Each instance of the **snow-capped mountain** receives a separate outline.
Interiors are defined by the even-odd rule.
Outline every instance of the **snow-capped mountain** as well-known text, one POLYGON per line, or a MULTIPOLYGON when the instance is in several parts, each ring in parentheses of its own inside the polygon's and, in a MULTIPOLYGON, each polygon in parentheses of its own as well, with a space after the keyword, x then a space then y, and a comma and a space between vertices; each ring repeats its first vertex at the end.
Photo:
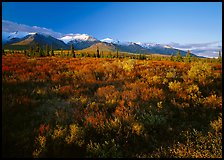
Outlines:
POLYGON ((99 41, 103 42, 112 43, 116 43, 116 41, 110 38, 106 38, 99 41))
POLYGON ((103 42, 112 43, 114 44, 121 45, 127 46, 132 45, 136 42, 130 42, 115 40, 110 38, 106 38, 99 41, 103 42))
POLYGON ((34 26, 29 26, 24 24, 20 24, 15 22, 4 20, 2 20, 2 32, 7 32, 9 33, 18 31, 20 32, 37 33, 45 34, 50 35, 53 37, 58 38, 62 37, 64 34, 52 31, 53 30, 42 27, 34 26))
POLYGON ((68 34, 59 39, 65 42, 66 43, 70 42, 71 41, 75 42, 88 41, 99 41, 97 39, 93 37, 86 34, 68 34))
POLYGON ((29 34, 24 37, 20 38, 14 38, 10 39, 7 43, 5 43, 3 47, 6 49, 16 49, 20 50, 29 49, 30 46, 35 46, 36 42, 37 43, 42 47, 46 47, 46 45, 50 46, 54 49, 61 49, 61 48, 65 49, 69 49, 69 45, 68 47, 64 42, 49 35, 37 33, 33 34, 29 34))
POLYGON ((173 48, 173 47, 169 45, 165 45, 164 48, 173 48))
POLYGON ((217 59, 219 51, 221 51, 222 54, 222 41, 213 41, 215 42, 201 43, 187 44, 183 44, 175 43, 173 42, 168 45, 170 45, 177 49, 183 50, 185 51, 189 50, 193 53, 197 54, 199 56, 203 56, 213 58, 211 57, 216 57, 217 59))
POLYGON ((163 45, 161 44, 151 42, 151 43, 150 43, 139 42, 135 43, 143 47, 144 48, 151 49, 149 48, 156 47, 163 47, 163 45))
POLYGON ((72 34, 67 34, 61 38, 59 39, 61 40, 67 44, 68 45, 74 44, 74 48, 77 50, 79 50, 87 48, 94 44, 98 43, 100 41, 95 38, 87 34, 74 34, 70 33, 72 34))
POLYGON ((22 38, 28 35, 32 35, 36 33, 32 33, 26 32, 17 31, 15 32, 2 32, 2 43, 4 44, 10 41, 11 39, 22 38))
MULTIPOLYGON (((126 52, 136 53, 149 54, 157 54, 172 55, 176 55, 178 51, 178 49, 174 48, 170 45, 166 44, 161 44, 150 42, 151 43, 137 42, 130 42, 118 41, 114 41, 114 40, 110 38, 105 38, 107 39, 100 40, 104 42, 106 41, 113 44, 120 50, 126 52)), ((185 51, 180 50, 180 54, 183 56, 185 56, 187 52, 185 51)), ((192 54, 192 56, 197 56, 193 54, 192 54)))
POLYGON ((65 34, 53 31, 53 30, 41 27, 35 26, 29 26, 24 24, 20 24, 6 20, 2 20, 2 45, 7 44, 16 43, 20 41, 25 37, 36 33, 44 35, 49 35, 56 39, 61 40, 66 43, 67 48, 73 42, 75 49, 79 50, 90 47, 90 46, 100 42, 115 44, 118 48, 135 53, 140 53, 139 51, 146 53, 148 52, 144 52, 148 49, 149 53, 170 54, 174 54, 175 55, 178 50, 181 50, 184 56, 188 49, 191 53, 195 53, 199 56, 213 57, 217 57, 219 51, 222 51, 222 41, 211 42, 205 43, 200 43, 184 44, 174 43, 160 44, 152 42, 148 43, 138 42, 131 42, 115 40, 110 38, 104 38, 106 39, 99 40, 87 34, 65 34))

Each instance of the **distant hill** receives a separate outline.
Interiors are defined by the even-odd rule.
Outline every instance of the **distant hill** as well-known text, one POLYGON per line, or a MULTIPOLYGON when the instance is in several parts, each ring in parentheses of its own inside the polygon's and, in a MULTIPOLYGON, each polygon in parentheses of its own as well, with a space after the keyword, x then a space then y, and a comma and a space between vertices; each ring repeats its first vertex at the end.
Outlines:
MULTIPOLYGON (((159 46, 161 45, 156 45, 149 48, 145 48, 135 43, 129 42, 131 43, 122 44, 118 44, 103 42, 99 42, 87 48, 81 50, 84 52, 96 52, 97 48, 98 47, 100 51, 112 52, 116 52, 117 47, 118 49, 118 51, 121 52, 137 53, 142 54, 151 54, 172 55, 177 55, 177 54, 179 50, 177 49, 165 47, 159 46)), ((186 56, 187 52, 185 51, 180 50, 181 57, 182 56, 186 56)), ((195 56, 197 55, 191 54, 191 56, 195 56)))
POLYGON ((116 46, 114 44, 103 42, 99 42, 95 44, 94 44, 87 48, 81 50, 81 51, 86 52, 96 52, 98 46, 100 53, 101 51, 106 52, 115 52, 116 50, 116 46))
MULTIPOLYGON (((153 47, 147 50, 151 51, 149 52, 153 54, 158 54, 171 55, 175 55, 173 56, 177 55, 178 51, 180 51, 181 56, 186 56, 187 52, 185 51, 172 48, 170 48, 158 47, 159 46, 156 47, 157 46, 153 47)), ((192 56, 198 57, 196 55, 191 53, 191 57, 192 56)))
MULTIPOLYGON (((148 50, 149 50, 150 53, 155 54, 170 55, 177 55, 178 51, 180 51, 181 56, 186 56, 187 52, 182 50, 178 50, 178 49, 171 47, 173 46, 167 45, 163 45, 155 43, 139 43, 141 42, 137 43, 140 45, 148 50)), ((195 54, 191 54, 191 56, 196 56, 195 54)))
POLYGON ((40 33, 35 33, 35 34, 24 36, 26 37, 21 38, 11 39, 4 45, 3 46, 4 49, 28 49, 29 47, 30 46, 34 46, 37 42, 41 47, 45 47, 47 43, 47 45, 52 46, 53 49, 69 49, 69 48, 64 42, 53 37, 49 35, 39 34, 40 33))
POLYGON ((131 44, 131 43, 128 45, 120 45, 111 43, 103 42, 99 42, 95 44, 94 44, 91 46, 87 48, 82 50, 84 52, 96 52, 97 48, 98 47, 100 51, 101 53, 101 51, 106 52, 116 52, 117 48, 119 52, 123 52, 136 53, 149 53, 149 51, 140 46, 136 44, 131 44))
POLYGON ((66 44, 69 46, 71 46, 71 44, 74 44, 74 49, 77 50, 81 50, 89 47, 100 42, 101 41, 77 41, 79 42, 72 40, 74 41, 70 41, 66 44))
MULTIPOLYGON (((178 51, 180 51, 181 56, 186 56, 187 52, 185 51, 176 49, 169 45, 165 45, 154 43, 145 43, 137 42, 139 43, 131 42, 124 42, 116 41, 110 38, 107 38, 100 41, 93 37, 86 34, 68 34, 58 39, 46 34, 40 33, 17 32, 8 33, 3 31, 3 40, 2 44, 4 49, 11 49, 20 50, 29 49, 29 46, 34 46, 37 42, 40 46, 45 47, 47 43, 50 47, 52 46, 54 50, 63 49, 70 49, 71 44, 73 44, 75 50, 81 50, 85 52, 96 52, 97 46, 100 51, 110 52, 114 52, 118 49, 119 52, 124 52, 142 54, 150 54, 173 55, 177 55, 178 51)), ((191 56, 199 57, 194 54, 191 53, 191 56)))
POLYGON ((86 34, 70 34, 66 35, 59 39, 61 40, 67 44, 67 45, 71 46, 71 44, 74 44, 74 48, 75 50, 79 50, 87 48, 94 44, 99 43, 100 41, 93 37, 86 34))
POLYGON ((115 44, 116 48, 117 47, 119 51, 123 52, 138 53, 147 54, 151 52, 145 48, 144 48, 141 46, 135 43, 131 42, 130 43, 122 45, 118 44, 115 44))

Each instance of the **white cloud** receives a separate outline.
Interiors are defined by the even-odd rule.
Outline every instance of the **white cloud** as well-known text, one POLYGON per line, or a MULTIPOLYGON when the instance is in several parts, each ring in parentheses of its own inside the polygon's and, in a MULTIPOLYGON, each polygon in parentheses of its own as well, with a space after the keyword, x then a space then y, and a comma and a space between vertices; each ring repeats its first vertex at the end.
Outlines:
MULTIPOLYGON (((13 22, 12 21, 2 20, 2 33, 5 32, 16 32, 18 31, 22 33, 25 32, 29 33, 34 33, 36 32, 53 36, 53 37, 64 40, 68 40, 75 37, 73 36, 77 36, 76 38, 83 39, 88 39, 88 36, 85 34, 72 34, 74 33, 68 34, 64 34, 52 31, 53 30, 42 27, 34 26, 30 26, 13 22)), ((182 44, 171 42, 173 43, 168 44, 164 44, 164 45, 168 45, 174 47, 174 48, 186 51, 189 50, 193 53, 199 56, 212 57, 217 57, 220 50, 222 54, 222 41, 216 41, 214 42, 202 43, 186 44, 182 44)), ((100 41, 111 42, 124 45, 128 45, 131 43, 125 42, 121 42, 117 40, 116 41, 112 39, 108 38, 106 38, 100 41)), ((157 43, 145 43, 137 42, 136 44, 144 45, 146 47, 158 45, 157 43)), ((8 34, 2 34, 4 39, 4 37, 8 38, 8 34)), ((95 37, 91 39, 95 40, 95 37)))
POLYGON ((216 41, 214 42, 203 43, 187 44, 172 43, 168 44, 172 46, 175 48, 187 51, 188 50, 189 50, 193 53, 199 56, 212 57, 218 57, 218 53, 220 50, 222 54, 222 41, 216 41))
POLYGON ((51 29, 43 28, 36 26, 30 26, 22 24, 19 24, 11 21, 3 20, 2 21, 2 31, 5 32, 14 32, 18 31, 23 32, 36 32, 44 34, 47 34, 52 36, 56 38, 62 37, 63 35, 63 34, 56 32, 52 31, 51 29))

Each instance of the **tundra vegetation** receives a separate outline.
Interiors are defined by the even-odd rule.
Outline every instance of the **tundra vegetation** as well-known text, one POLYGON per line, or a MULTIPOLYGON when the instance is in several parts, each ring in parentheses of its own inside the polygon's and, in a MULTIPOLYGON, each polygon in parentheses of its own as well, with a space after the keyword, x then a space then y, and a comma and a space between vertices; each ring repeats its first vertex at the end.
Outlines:
POLYGON ((221 59, 201 59, 189 56, 185 57, 176 56, 164 57, 131 55, 123 56, 119 53, 102 53, 98 48, 94 58, 92 54, 75 52, 72 45, 71 51, 54 51, 47 45, 45 50, 36 50, 32 48, 24 53, 17 51, 10 53, 5 52, 2 56, 2 147, 3 157, 101 157, 174 158, 222 158, 222 68, 221 59))

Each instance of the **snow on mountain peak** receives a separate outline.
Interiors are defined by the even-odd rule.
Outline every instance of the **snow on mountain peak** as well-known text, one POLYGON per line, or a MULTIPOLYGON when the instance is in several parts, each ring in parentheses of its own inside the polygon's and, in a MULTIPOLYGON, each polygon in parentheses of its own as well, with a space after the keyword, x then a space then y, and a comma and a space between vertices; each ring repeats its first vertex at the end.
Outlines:
POLYGON ((16 32, 2 32, 2 41, 8 41, 13 38, 22 38, 28 35, 32 35, 36 33, 23 32, 19 31, 14 31, 16 32))
POLYGON ((113 39, 109 38, 106 38, 99 41, 104 42, 111 43, 115 42, 113 39))
POLYGON ((74 34, 70 33, 72 34, 68 34, 61 38, 59 39, 65 42, 66 43, 68 43, 70 41, 94 41, 98 40, 86 34, 74 34))
POLYGON ((160 44, 154 43, 148 43, 138 42, 135 44, 137 44, 143 47, 144 48, 149 48, 157 46, 158 46, 159 48, 160 44))
POLYGON ((165 45, 164 48, 173 48, 169 45, 165 45))

